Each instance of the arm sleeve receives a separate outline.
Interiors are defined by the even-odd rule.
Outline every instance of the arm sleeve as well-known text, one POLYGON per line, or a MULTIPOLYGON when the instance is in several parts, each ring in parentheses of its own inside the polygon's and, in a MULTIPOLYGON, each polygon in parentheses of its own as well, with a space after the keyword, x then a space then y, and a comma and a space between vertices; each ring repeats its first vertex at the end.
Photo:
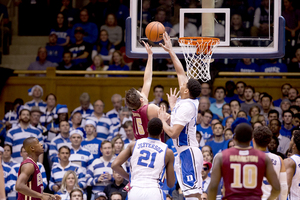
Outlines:
POLYGON ((261 11, 259 7, 255 10, 255 11, 253 23, 254 26, 258 28, 260 27, 260 22, 259 24, 260 19, 261 11))
POLYGON ((49 188, 52 192, 53 190, 53 186, 55 185, 55 181, 53 172, 53 168, 52 167, 51 172, 49 183, 49 188))
POLYGON ((13 140, 13 138, 10 132, 10 130, 7 134, 7 135, 5 139, 5 144, 8 144, 12 146, 13 140))
POLYGON ((44 188, 46 188, 48 184, 48 182, 46 174, 45 169, 43 165, 40 166, 40 171, 42 176, 44 188))
POLYGON ((81 168, 79 167, 77 171, 78 180, 78 184, 80 188, 85 189, 87 185, 86 178, 81 168))
POLYGON ((55 142, 52 140, 49 146, 49 156, 52 162, 54 162, 55 158, 56 157, 58 152, 57 149, 55 142))

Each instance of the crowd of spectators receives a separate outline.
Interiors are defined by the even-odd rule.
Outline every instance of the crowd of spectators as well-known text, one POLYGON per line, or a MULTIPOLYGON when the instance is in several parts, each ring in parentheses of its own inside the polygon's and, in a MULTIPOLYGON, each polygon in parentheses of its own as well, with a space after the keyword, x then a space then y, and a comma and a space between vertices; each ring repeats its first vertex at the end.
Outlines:
MULTIPOLYGON (((79 187, 84 199, 96 199, 100 194, 109 200, 112 194, 118 193, 124 200, 127 194, 123 189, 128 182, 117 173, 111 169, 111 165, 116 157, 130 142, 135 141, 133 130, 132 114, 120 94, 114 94, 111 98, 113 109, 104 114, 104 103, 99 99, 91 100, 88 93, 82 93, 79 99, 79 106, 71 112, 66 105, 57 104, 56 94, 47 94, 44 101, 43 87, 36 85, 28 90, 28 95, 32 97, 32 101, 24 103, 20 97, 13 102, 13 109, 6 113, 1 123, 0 142, 0 155, 4 162, 6 189, 7 196, 13 200, 17 193, 13 190, 20 164, 28 156, 22 145, 25 138, 32 136, 37 138, 44 145, 45 153, 39 157, 39 164, 41 170, 45 189, 53 193, 61 195, 64 199, 68 199, 73 190, 79 187)), ((204 192, 210 183, 210 172, 213 161, 215 155, 223 150, 234 146, 233 134, 236 126, 240 123, 249 123, 254 129, 260 126, 269 127, 273 134, 273 138, 268 146, 268 150, 284 158, 290 156, 289 144, 294 130, 300 130, 300 97, 297 89, 288 83, 281 86, 282 97, 275 100, 268 93, 255 91, 255 88, 240 81, 236 83, 228 81, 224 87, 218 87, 212 92, 210 85, 206 83, 201 84, 197 122, 197 140, 203 155, 204 163, 202 172, 204 192)), ((153 89, 154 99, 150 102, 159 106, 164 105, 169 108, 167 100, 163 100, 165 88, 161 85, 156 85, 153 89)), ((178 185, 171 188, 162 182, 162 190, 175 200, 183 195, 178 185)), ((162 139, 177 156, 172 140, 165 134, 162 139)), ((130 172, 130 159, 122 166, 126 171, 130 172)))
MULTIPOLYGON (((146 62, 142 59, 129 59, 125 54, 125 21, 129 14, 130 5, 129 1, 115 0, 92 0, 86 5, 79 9, 72 7, 72 1, 68 0, 63 0, 55 3, 51 2, 48 9, 52 8, 51 14, 47 16, 49 41, 43 50, 43 47, 39 48, 37 58, 28 68, 28 70, 44 70, 51 65, 56 67, 60 70, 97 70, 101 71, 112 70, 144 70, 146 62)), ((286 25, 285 30, 286 54, 283 58, 266 60, 264 59, 216 59, 212 66, 221 71, 254 72, 300 72, 300 3, 294 0, 282 0, 282 15, 286 21, 286 25)), ((230 8, 230 37, 262 38, 271 36, 271 42, 273 33, 273 14, 274 8, 273 1, 265 0, 243 0, 239 1, 231 0, 220 0, 215 3, 215 8, 230 8)), ((201 1, 157 1, 144 0, 141 6, 142 12, 142 20, 138 15, 138 24, 142 23, 142 32, 150 21, 159 21, 166 27, 166 31, 172 36, 179 36, 179 12, 180 8, 201 8, 201 1)), ((200 36, 202 31, 201 24, 201 17, 194 13, 185 15, 184 23, 185 31, 185 36, 195 36, 195 32, 200 36)), ((155 59, 153 65, 154 70, 163 71, 174 71, 172 62, 168 59, 155 59)), ((222 14, 215 14, 215 36, 222 38, 225 36, 224 17, 222 14)), ((231 46, 268 46, 270 42, 254 40, 231 40, 231 46)), ((20 3, 20 9, 26 3, 20 3)), ((25 20, 20 18, 20 24, 25 20)))

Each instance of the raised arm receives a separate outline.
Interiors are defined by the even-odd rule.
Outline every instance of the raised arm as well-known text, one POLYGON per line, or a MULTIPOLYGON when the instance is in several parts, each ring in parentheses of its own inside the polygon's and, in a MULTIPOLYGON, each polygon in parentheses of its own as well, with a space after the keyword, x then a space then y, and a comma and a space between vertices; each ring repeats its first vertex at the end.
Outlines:
POLYGON ((141 93, 148 99, 149 93, 151 87, 152 81, 152 77, 153 59, 153 53, 151 49, 152 47, 148 45, 150 44, 143 42, 145 47, 148 54, 148 58, 147 63, 144 74, 144 81, 141 93))
POLYGON ((179 86, 180 86, 188 82, 188 79, 186 75, 182 65, 180 61, 174 51, 172 47, 172 43, 169 35, 168 35, 166 31, 163 35, 163 39, 165 44, 160 43, 159 45, 166 51, 168 52, 174 65, 174 67, 176 71, 178 79, 179 86))

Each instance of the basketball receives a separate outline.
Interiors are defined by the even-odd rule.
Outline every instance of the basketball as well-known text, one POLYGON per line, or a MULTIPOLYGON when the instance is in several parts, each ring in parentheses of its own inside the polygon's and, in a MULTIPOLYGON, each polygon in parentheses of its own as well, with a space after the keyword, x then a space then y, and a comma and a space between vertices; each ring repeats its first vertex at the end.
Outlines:
POLYGON ((145 31, 146 36, 150 41, 154 42, 158 42, 162 40, 163 38, 163 33, 165 32, 165 28, 163 24, 157 21, 155 21, 150 23, 149 23, 146 28, 145 31))

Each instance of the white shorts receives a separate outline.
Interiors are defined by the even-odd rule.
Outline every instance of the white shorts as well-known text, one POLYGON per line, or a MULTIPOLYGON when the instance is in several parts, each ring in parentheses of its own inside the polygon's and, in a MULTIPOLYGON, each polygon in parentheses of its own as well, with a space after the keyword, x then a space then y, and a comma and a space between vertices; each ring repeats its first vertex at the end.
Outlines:
POLYGON ((159 188, 148 188, 132 187, 128 193, 128 200, 165 200, 166 198, 166 196, 163 191, 159 188))
POLYGON ((193 194, 202 194, 202 177, 201 173, 203 166, 203 158, 202 153, 199 148, 195 147, 189 147, 177 154, 179 155, 175 157, 175 164, 174 166, 178 182, 181 189, 185 197, 186 196, 193 194))

